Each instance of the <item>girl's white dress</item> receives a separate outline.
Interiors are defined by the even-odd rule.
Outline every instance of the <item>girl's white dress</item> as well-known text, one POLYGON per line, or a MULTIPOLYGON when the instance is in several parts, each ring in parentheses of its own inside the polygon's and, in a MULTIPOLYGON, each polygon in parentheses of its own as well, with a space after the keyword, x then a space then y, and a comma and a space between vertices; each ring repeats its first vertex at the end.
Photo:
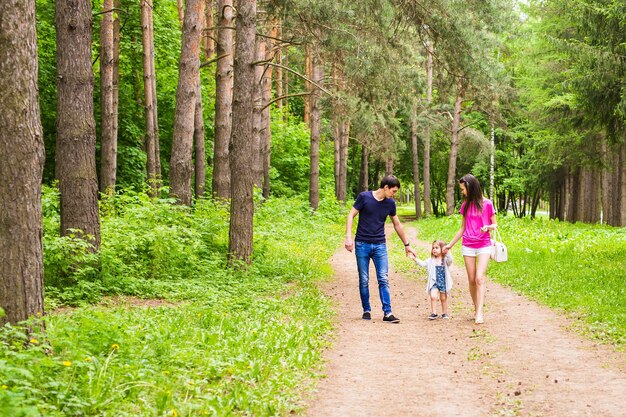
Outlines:
MULTIPOLYGON (((426 292, 429 292, 431 288, 435 285, 436 281, 436 266, 441 264, 441 262, 432 257, 424 261, 422 261, 416 258, 415 261, 417 264, 427 269, 428 279, 427 278, 426 292)), ((445 280, 446 294, 450 291, 453 285, 452 277, 449 268, 453 260, 452 256, 449 252, 444 258, 443 264, 445 272, 445 280)))

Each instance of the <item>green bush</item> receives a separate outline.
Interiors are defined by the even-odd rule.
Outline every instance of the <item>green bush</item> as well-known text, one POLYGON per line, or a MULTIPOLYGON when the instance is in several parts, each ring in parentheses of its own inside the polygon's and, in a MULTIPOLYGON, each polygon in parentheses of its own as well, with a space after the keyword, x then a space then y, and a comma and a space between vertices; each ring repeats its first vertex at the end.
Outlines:
POLYGON ((44 252, 50 270, 46 272, 47 305, 81 305, 46 316, 46 334, 25 331, 38 326, 28 322, 25 327, 6 326, 0 329, 0 415, 47 416, 110 415, 122 416, 227 415, 281 416, 301 407, 301 393, 317 374, 331 324, 331 305, 315 284, 332 273, 327 262, 341 237, 339 222, 345 216, 345 209, 332 201, 323 200, 318 211, 312 213, 304 197, 272 199, 257 203, 255 218, 255 243, 254 264, 241 271, 226 267, 228 208, 205 199, 197 202, 193 209, 179 207, 166 200, 152 202, 144 193, 128 191, 101 200, 102 248, 96 256, 99 268, 89 269, 86 261, 72 262, 81 247, 76 240, 52 237, 58 228, 54 189, 46 189, 44 198, 48 203, 44 252), (108 299, 96 306, 89 304, 107 294, 137 295, 148 300, 128 298, 108 299), (53 276, 53 271, 63 272, 64 278, 53 276))

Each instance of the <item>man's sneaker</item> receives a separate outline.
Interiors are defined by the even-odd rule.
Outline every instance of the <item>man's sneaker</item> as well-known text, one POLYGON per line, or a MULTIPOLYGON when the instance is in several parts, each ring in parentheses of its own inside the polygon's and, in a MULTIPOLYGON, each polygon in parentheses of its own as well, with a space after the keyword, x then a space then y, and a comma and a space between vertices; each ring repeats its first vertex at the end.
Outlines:
POLYGON ((444 319, 450 319, 449 315, 447 314, 442 314, 441 318, 444 319))
POLYGON ((384 316, 383 321, 386 322, 395 323, 399 323, 400 321, 400 319, 391 314, 384 316))
POLYGON ((439 316, 435 313, 433 313, 428 316, 429 321, 430 320, 434 320, 438 318, 439 316))
POLYGON ((364 312, 362 316, 362 319, 365 320, 371 320, 371 314, 368 310, 368 312, 364 312))

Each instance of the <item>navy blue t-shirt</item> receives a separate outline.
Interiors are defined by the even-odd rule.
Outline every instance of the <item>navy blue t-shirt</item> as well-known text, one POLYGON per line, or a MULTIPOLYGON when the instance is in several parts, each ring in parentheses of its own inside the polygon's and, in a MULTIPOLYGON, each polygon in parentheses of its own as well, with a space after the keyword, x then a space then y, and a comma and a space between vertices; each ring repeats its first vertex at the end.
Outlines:
POLYGON ((359 213, 359 218, 355 240, 368 243, 386 243, 384 230, 384 226, 387 216, 396 216, 396 204, 394 199, 390 198, 386 198, 381 201, 376 200, 372 191, 366 191, 360 193, 353 206, 359 213))

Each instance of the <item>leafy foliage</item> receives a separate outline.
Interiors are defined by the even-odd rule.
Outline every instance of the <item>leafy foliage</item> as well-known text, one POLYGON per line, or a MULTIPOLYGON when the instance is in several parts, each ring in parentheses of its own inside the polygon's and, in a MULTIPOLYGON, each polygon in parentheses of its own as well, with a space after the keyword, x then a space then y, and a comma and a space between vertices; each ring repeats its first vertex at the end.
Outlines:
POLYGON ((55 189, 44 189, 46 279, 47 307, 80 304, 81 308, 65 308, 46 317, 46 334, 23 330, 38 327, 30 322, 25 328, 6 326, 0 330, 0 409, 4 415, 47 416, 113 414, 123 416, 148 415, 280 415, 299 408, 300 391, 316 374, 330 327, 330 305, 314 284, 332 273, 326 261, 335 248, 336 225, 346 210, 330 200, 323 200, 317 212, 311 213, 307 200, 299 197, 267 200, 257 208, 255 236, 255 262, 246 271, 226 268, 227 210, 207 200, 198 201, 193 210, 173 205, 168 201, 152 201, 143 193, 127 190, 102 202, 103 245, 100 253, 90 258, 75 255, 85 249, 71 238, 58 239, 51 235, 58 226, 58 204, 55 189), (89 305, 105 295, 139 296, 106 299, 97 306, 89 305))

